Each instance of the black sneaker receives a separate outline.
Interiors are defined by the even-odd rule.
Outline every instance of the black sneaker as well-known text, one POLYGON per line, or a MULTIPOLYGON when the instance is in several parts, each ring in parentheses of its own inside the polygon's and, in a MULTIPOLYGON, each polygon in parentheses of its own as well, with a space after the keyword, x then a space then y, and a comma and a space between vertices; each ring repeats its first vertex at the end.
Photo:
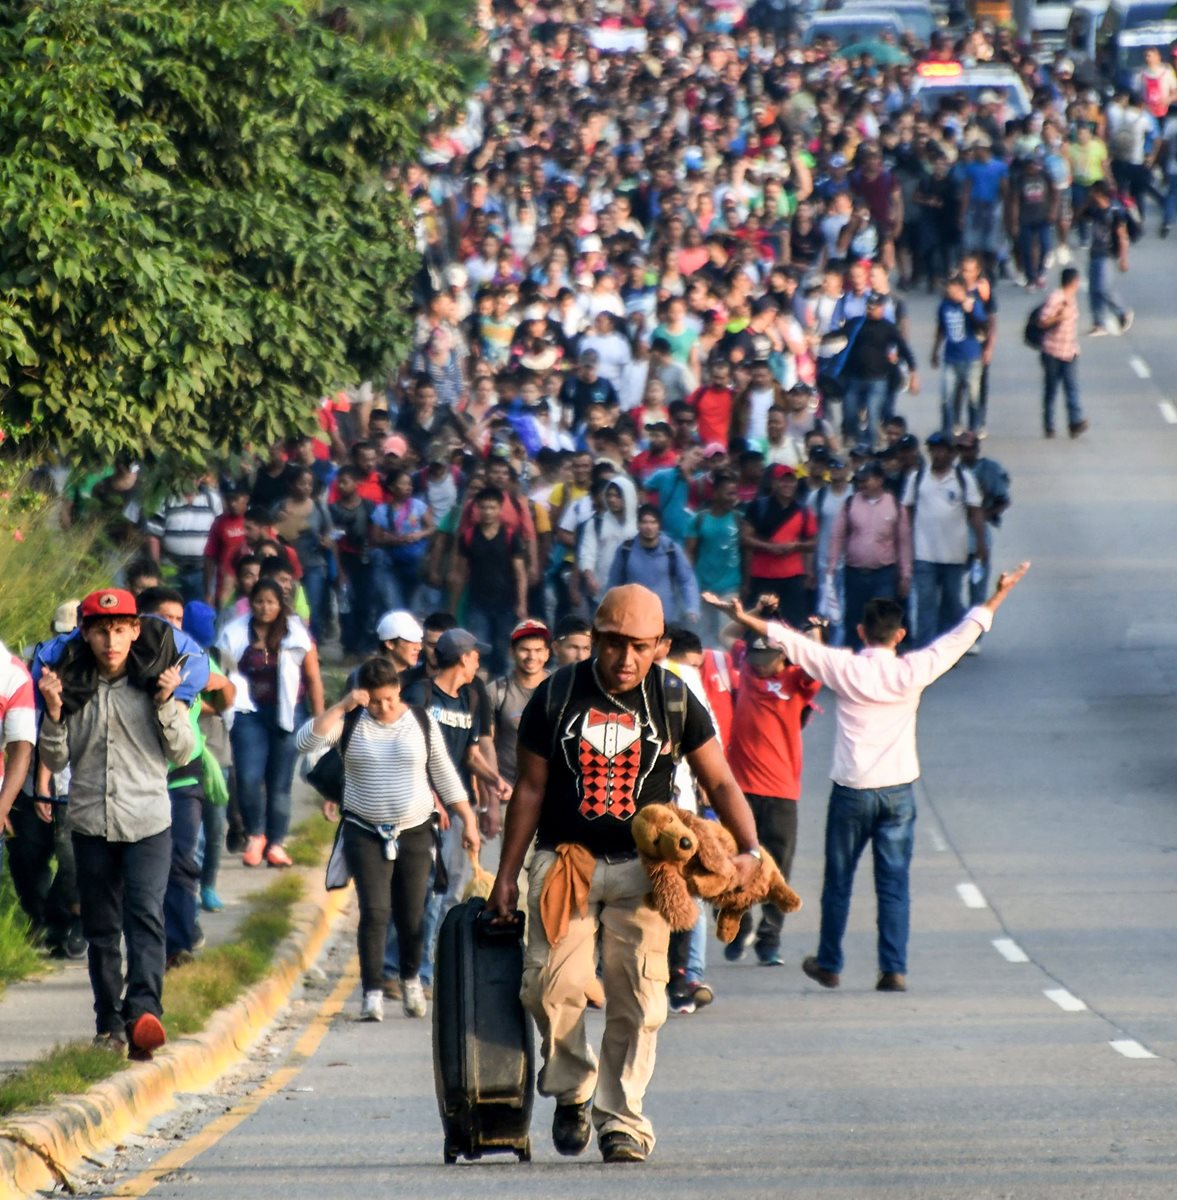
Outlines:
POLYGON ((592 1101, 588 1100, 578 1104, 557 1104, 553 1118, 552 1135, 554 1146, 560 1154, 566 1156, 577 1156, 587 1148, 591 1140, 592 1130, 590 1115, 592 1101))
POLYGON ((70 925, 63 943, 63 949, 67 959, 78 960, 87 957, 88 944, 83 933, 80 919, 75 919, 70 925))
POLYGON ((757 958, 760 965, 772 967, 779 966, 783 966, 785 961, 779 947, 766 946, 762 947, 758 946, 756 950, 757 958))
POLYGON ((695 1012, 696 1006, 693 996, 693 990, 685 977, 685 970, 679 969, 674 972, 674 976, 667 987, 669 1009, 672 1013, 681 1014, 689 1014, 695 1012))
POLYGON ((696 1010, 711 1004, 714 999, 713 987, 705 981, 701 980, 687 984, 696 1010))
POLYGON ((630 1135, 621 1131, 611 1131, 601 1135, 599 1141, 603 1162, 610 1163, 644 1162, 647 1156, 646 1152, 637 1140, 630 1135))

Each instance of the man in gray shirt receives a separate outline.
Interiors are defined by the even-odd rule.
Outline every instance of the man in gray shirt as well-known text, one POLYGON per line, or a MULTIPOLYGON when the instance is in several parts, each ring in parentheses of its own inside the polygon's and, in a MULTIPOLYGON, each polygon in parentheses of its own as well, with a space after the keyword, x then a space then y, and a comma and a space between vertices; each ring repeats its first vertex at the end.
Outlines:
POLYGON ((127 591, 108 589, 88 595, 81 604, 81 645, 67 668, 43 669, 38 685, 44 708, 39 743, 41 762, 52 772, 72 769, 68 820, 74 846, 83 929, 87 941, 98 1043, 119 1051, 126 1041, 131 1059, 146 1060, 164 1043, 161 996, 165 963, 164 899, 171 859, 171 813, 167 787, 168 763, 188 763, 197 746, 186 708, 172 696, 181 679, 180 665, 171 665, 155 678, 132 661, 132 646, 141 634, 135 599, 127 591), (124 977, 119 939, 126 934, 128 968, 124 977))

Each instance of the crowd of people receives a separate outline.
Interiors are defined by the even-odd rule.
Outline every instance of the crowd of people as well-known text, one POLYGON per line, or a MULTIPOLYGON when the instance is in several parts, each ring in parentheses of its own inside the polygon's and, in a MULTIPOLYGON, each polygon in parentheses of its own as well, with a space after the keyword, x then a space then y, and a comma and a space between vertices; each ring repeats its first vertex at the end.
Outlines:
MULTIPOLYGON (((1054 262, 1065 268, 1032 320, 1044 373, 1043 433, 1051 437, 1060 383, 1072 438, 1088 429, 1078 395, 1079 278, 1070 247, 1088 249, 1092 336, 1133 320, 1111 286, 1177 138, 1177 75, 1151 54, 1137 94, 1094 104, 1063 59, 1049 72, 1011 36, 981 29, 896 48, 895 65, 733 21, 727 8, 633 0, 532 5, 516 0, 484 10, 491 74, 456 122, 430 128, 421 158, 389 175, 411 198, 422 265, 412 284, 412 346, 395 378, 340 390, 320 401, 315 425, 151 505, 130 459, 68 480, 66 519, 96 520, 129 561, 116 586, 60 606, 47 633, 74 673, 38 648, 31 665, 0 649, 7 763, 0 812, 19 833, 8 855, 21 902, 50 947, 74 958, 89 953, 99 1036, 147 1057, 160 1043, 161 973, 200 949, 199 906, 215 912, 221 850, 283 869, 298 755, 342 759, 327 814, 342 822, 336 880, 357 882, 364 1018, 381 1020, 385 998, 425 1015, 437 922, 461 893, 482 841, 499 835, 508 798, 518 832, 504 844, 505 872, 518 874, 537 826, 540 850, 527 875, 537 889, 564 839, 579 838, 615 870, 623 935, 667 965, 648 977, 681 1014, 710 1003, 702 933, 675 940, 641 922, 630 853, 592 821, 632 802, 651 769, 623 733, 655 718, 625 707, 656 655, 689 686, 681 766, 654 790, 683 804, 711 805, 753 858, 761 841, 788 872, 795 839, 802 720, 820 679, 841 696, 849 684, 834 648, 934 649, 909 703, 953 654, 978 653, 987 617, 942 647, 989 592, 989 558, 1012 492, 1007 471, 982 449, 1004 415, 988 396, 1001 286, 1041 289, 1054 262), (917 58, 998 61, 1013 66, 1032 93, 1031 115, 1010 120, 1001 95, 949 99, 928 113, 913 98, 917 58), (552 709, 550 672, 587 660, 563 701, 612 729, 607 756, 587 730, 557 786, 580 797, 579 824, 553 814, 547 769, 571 725, 552 709), (919 286, 941 296, 923 373, 904 295, 919 286), (937 370, 941 405, 935 429, 910 429, 902 404, 937 370), (127 785, 114 806, 93 779, 113 727, 127 785), (341 698, 325 694, 321 662, 339 657, 354 670, 341 698), (586 781, 595 748, 602 762, 628 752, 626 771, 586 781), (136 646, 171 647, 166 668, 149 673, 136 646), (795 639, 814 613, 812 655, 795 639), (117 959, 120 930, 127 933, 127 977, 117 959)), ((552 1004, 547 943, 530 948, 525 997, 545 1037, 547 1093, 558 1096, 557 1141, 571 1154, 588 1142, 583 1017, 552 1004)), ((614 1157, 645 1157, 654 1141, 639 1108, 645 1067, 628 1063, 598 1096, 597 1131, 630 1139, 614 1157)), ((841 846, 841 893, 808 974, 833 987, 842 968, 837 903, 845 906, 859 846, 841 846)), ((728 950, 780 964, 781 915, 767 910, 728 950)), ((618 1020, 639 1042, 658 1005, 646 986, 618 1020)), ((879 968, 897 991, 905 968, 894 929, 879 968)), ((913 777, 862 781, 849 770, 842 791, 909 786, 913 777)), ((629 970, 604 938, 606 989, 629 970)), ((1167 233, 1177 191, 1159 192, 1167 233)), ((502 874, 496 903, 516 901, 502 874)))

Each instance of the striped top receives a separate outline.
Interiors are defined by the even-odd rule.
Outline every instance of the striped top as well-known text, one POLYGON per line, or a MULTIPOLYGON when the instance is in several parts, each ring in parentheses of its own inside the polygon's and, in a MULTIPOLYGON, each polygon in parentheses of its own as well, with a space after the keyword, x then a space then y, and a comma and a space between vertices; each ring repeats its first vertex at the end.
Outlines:
MULTIPOLYGON (((344 758, 343 810, 371 824, 392 824, 408 829, 428 821, 433 810, 431 786, 447 807, 468 799, 457 772, 447 752, 445 740, 435 719, 429 715, 431 753, 427 752, 425 737, 415 715, 408 708, 393 724, 381 724, 363 709, 353 729, 344 758)), ((306 722, 296 734, 297 750, 311 754, 338 744, 344 730, 341 720, 327 736, 313 733, 313 721, 306 722)))
POLYGON ((162 555, 175 562, 186 563, 201 562, 212 526, 217 516, 221 515, 223 507, 219 496, 203 485, 198 491, 192 494, 170 498, 159 513, 147 520, 146 529, 149 534, 160 539, 162 555))

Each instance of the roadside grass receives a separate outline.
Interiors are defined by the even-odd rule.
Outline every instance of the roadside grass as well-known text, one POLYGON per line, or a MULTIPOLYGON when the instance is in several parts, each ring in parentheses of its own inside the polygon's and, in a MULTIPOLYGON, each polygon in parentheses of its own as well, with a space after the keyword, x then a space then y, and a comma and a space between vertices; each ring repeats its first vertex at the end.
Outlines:
POLYGON ((6 871, 0 877, 0 996, 7 984, 26 978, 45 969, 45 962, 38 953, 30 937, 30 924, 19 904, 9 875, 6 871))
MULTIPOLYGON (((305 891, 301 877, 288 872, 264 889, 244 897, 247 911, 237 926, 234 941, 206 949, 191 963, 168 972, 164 987, 165 1031, 172 1038, 199 1031, 216 1011, 233 1002, 242 992, 265 976, 271 966, 276 949, 293 928, 293 909, 305 891)), ((79 1093, 128 1066, 124 1056, 82 1041, 60 1045, 22 1069, 0 1079, 0 1118, 49 1103, 59 1096, 79 1093)))
POLYGON ((72 1043, 55 1048, 23 1069, 0 1080, 0 1118, 47 1103, 57 1096, 79 1093, 125 1068, 127 1064, 125 1057, 110 1050, 85 1043, 72 1043))
POLYGON ((287 851, 296 865, 302 867, 317 867, 323 864, 336 835, 337 826, 323 818, 322 813, 315 813, 305 818, 292 829, 290 837, 286 844, 287 851))
POLYGON ((243 991, 264 977, 272 963, 274 952, 293 927, 293 907, 303 895, 303 880, 295 874, 285 874, 267 887, 244 898, 249 911, 239 923, 233 940, 201 951, 194 961, 169 971, 165 977, 163 997, 165 1032, 172 1037, 193 1033, 203 1028, 212 1014, 233 1002, 243 991))

